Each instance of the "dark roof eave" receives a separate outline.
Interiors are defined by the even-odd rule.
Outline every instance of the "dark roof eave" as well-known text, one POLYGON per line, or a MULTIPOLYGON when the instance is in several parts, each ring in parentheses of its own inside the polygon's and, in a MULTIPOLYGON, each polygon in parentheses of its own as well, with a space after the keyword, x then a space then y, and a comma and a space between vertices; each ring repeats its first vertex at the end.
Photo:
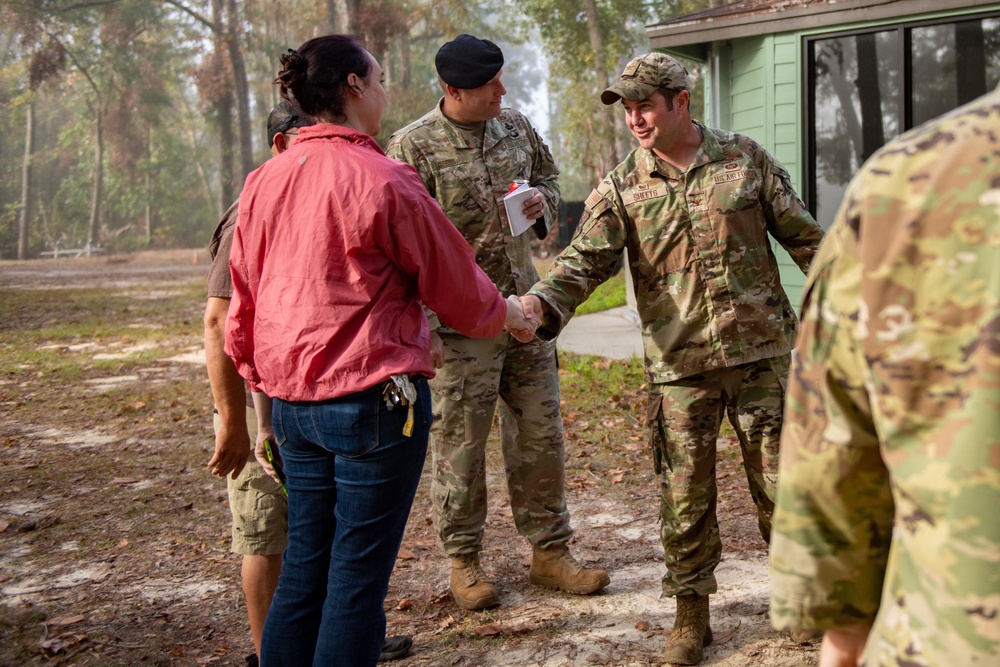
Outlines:
POLYGON ((827 3, 787 8, 759 7, 746 12, 728 16, 686 21, 682 18, 646 27, 651 49, 663 49, 678 46, 716 42, 737 38, 789 32, 822 26, 830 27, 852 23, 890 19, 945 10, 960 10, 989 5, 1000 6, 995 0, 951 0, 946 8, 941 0, 833 0, 827 3))

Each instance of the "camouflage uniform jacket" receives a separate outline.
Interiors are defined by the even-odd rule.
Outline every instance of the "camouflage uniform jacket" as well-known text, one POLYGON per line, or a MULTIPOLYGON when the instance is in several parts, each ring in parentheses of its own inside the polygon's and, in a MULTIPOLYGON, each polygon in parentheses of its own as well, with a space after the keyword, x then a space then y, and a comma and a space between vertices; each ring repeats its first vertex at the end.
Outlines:
POLYGON ((1000 665, 1000 133, 1000 90, 898 138, 873 156, 850 185, 839 213, 811 268, 784 420, 777 505, 771 544, 771 615, 776 628, 825 629, 875 621, 860 664, 868 666, 1000 665))
MULTIPOLYGON (((532 259, 530 232, 512 236, 503 201, 513 180, 526 180, 545 196, 545 232, 557 218, 559 195, 557 179, 559 172, 547 147, 524 115, 510 108, 503 108, 499 116, 486 122, 482 140, 452 123, 442 112, 440 101, 436 108, 421 118, 393 134, 386 150, 388 156, 414 166, 430 193, 473 248, 477 263, 493 281, 504 296, 524 294, 538 278, 532 259)), ((432 312, 427 312, 432 329, 451 331, 439 322, 432 312)))
POLYGON ((572 243, 558 256, 546 279, 530 290, 549 305, 539 336, 553 339, 589 294, 611 276, 622 250, 627 248, 642 326, 647 380, 654 382, 667 382, 719 368, 729 367, 782 355, 791 350, 797 319, 780 283, 779 270, 767 234, 778 240, 802 270, 806 271, 823 233, 795 193, 783 166, 750 138, 696 124, 702 133, 702 146, 686 171, 679 171, 644 148, 636 149, 590 194, 572 243))

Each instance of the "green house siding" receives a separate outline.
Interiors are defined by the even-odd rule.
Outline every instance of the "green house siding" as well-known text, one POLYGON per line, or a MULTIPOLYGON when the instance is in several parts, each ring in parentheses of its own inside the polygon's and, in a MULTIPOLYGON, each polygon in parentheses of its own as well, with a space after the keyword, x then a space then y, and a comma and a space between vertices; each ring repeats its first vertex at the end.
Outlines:
MULTIPOLYGON (((723 127, 751 137, 763 146, 783 164, 790 173, 794 188, 801 189, 801 146, 800 142, 801 94, 798 78, 799 42, 795 35, 789 34, 743 39, 731 44, 728 63, 729 80, 719 81, 722 91, 729 91, 730 118, 720 118, 723 127)), ((781 246, 772 240, 772 246, 779 265, 783 284, 791 302, 797 307, 801 300, 805 277, 781 246)))
MULTIPOLYGON (((784 164, 798 193, 802 196, 809 166, 804 163, 807 128, 802 128, 809 82, 803 79, 804 48, 810 38, 884 27, 890 28, 980 17, 996 20, 1000 2, 985 0, 854 0, 821 3, 796 1, 774 3, 773 13, 760 12, 760 3, 749 3, 752 7, 728 15, 713 8, 711 18, 700 13, 649 27, 651 47, 705 62, 707 75, 705 117, 713 124, 754 138, 784 164)), ((779 245, 772 244, 780 266, 783 283, 794 305, 800 304, 804 277, 779 245)))
MULTIPOLYGON (((733 44, 730 54, 731 60, 729 89, 731 119, 721 119, 724 126, 734 131, 753 137, 763 144, 762 136, 766 131, 766 123, 768 98, 766 88, 766 53, 761 47, 763 39, 742 40, 733 44)), ((723 91, 728 87, 723 84, 723 91)))

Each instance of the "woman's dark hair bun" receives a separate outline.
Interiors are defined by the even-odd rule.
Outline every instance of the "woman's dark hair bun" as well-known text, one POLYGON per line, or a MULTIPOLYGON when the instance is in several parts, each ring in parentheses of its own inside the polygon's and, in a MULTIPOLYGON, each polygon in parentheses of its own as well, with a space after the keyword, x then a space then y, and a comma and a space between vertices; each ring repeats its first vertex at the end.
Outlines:
POLYGON ((294 99, 306 114, 325 119, 344 119, 345 91, 350 73, 366 81, 372 69, 372 59, 355 36, 347 35, 326 35, 309 40, 294 50, 290 49, 279 57, 281 68, 274 82, 280 86, 281 96, 287 100, 294 99))
POLYGON ((304 58, 294 49, 288 49, 287 53, 279 56, 281 67, 275 83, 280 85, 284 89, 292 88, 296 84, 301 82, 305 78, 308 68, 308 64, 304 58))

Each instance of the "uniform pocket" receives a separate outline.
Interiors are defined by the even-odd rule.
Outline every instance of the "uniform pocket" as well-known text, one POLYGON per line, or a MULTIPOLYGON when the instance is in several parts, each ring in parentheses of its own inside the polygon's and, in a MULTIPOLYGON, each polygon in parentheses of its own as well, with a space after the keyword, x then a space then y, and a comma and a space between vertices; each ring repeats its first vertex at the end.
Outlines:
POLYGON ((429 381, 430 386, 436 396, 445 399, 455 401, 461 401, 464 391, 464 384, 465 380, 464 376, 456 376, 439 372, 436 377, 429 381))
POLYGON ((435 429, 440 429, 447 433, 463 433, 465 428, 465 415, 461 404, 464 394, 465 377, 439 372, 436 377, 428 381, 433 395, 433 421, 435 429))
POLYGON ((651 393, 648 400, 647 411, 647 423, 650 435, 650 449, 654 468, 654 472, 659 476, 662 472, 662 463, 665 456, 665 440, 663 432, 662 415, 662 395, 651 393))

